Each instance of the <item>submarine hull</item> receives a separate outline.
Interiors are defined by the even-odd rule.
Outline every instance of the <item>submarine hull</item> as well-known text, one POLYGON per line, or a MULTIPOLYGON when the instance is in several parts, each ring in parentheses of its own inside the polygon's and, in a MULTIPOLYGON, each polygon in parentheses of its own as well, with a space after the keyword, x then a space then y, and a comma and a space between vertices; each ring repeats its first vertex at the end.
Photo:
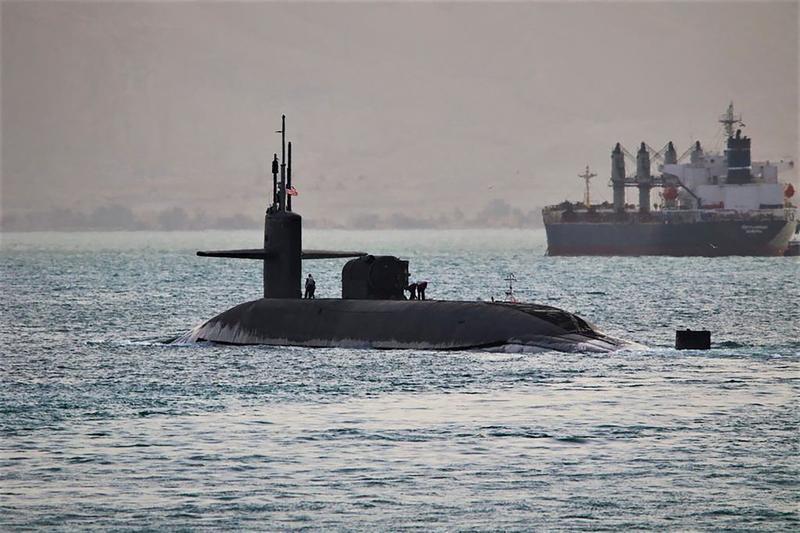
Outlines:
POLYGON ((507 345, 519 345, 568 352, 586 351, 609 352, 625 347, 626 343, 600 333, 578 316, 553 307, 519 303, 493 302, 319 299, 315 300, 299 300, 263 298, 238 305, 207 321, 176 341, 180 343, 202 341, 241 345, 261 344, 318 347, 356 347, 386 349, 416 349, 455 350, 489 348, 507 345))

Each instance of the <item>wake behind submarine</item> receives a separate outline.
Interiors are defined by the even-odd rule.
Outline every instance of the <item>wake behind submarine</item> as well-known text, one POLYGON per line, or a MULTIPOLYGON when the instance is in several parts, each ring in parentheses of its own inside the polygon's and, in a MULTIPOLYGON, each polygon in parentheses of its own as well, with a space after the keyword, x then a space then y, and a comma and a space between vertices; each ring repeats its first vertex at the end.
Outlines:
POLYGON ((302 217, 292 210, 292 195, 297 193, 292 185, 291 141, 286 151, 286 123, 283 115, 281 160, 275 154, 272 165, 272 202, 266 212, 263 248, 196 252, 199 256, 263 260, 263 298, 238 305, 199 325, 175 342, 182 343, 202 341, 239 345, 281 345, 315 347, 357 347, 383 349, 418 349, 441 350, 492 349, 514 347, 555 350, 565 352, 609 352, 625 347, 628 343, 605 335, 577 315, 552 307, 528 303, 505 302, 412 300, 405 299, 405 290, 409 283, 408 262, 393 256, 373 256, 363 252, 314 250, 302 250, 302 217), (342 297, 328 299, 301 299, 301 261, 325 258, 350 258, 342 270, 342 297))

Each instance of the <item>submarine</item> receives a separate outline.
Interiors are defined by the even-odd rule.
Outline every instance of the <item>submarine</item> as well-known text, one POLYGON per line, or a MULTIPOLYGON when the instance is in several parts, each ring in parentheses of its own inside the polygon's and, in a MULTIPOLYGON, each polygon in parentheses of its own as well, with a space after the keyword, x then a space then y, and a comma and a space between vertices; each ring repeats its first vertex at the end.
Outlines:
POLYGON ((529 303, 505 301, 451 301, 406 299, 405 292, 409 284, 409 262, 393 256, 370 254, 358 251, 302 250, 302 217, 292 210, 292 196, 297 195, 292 183, 292 142, 286 143, 286 118, 284 114, 281 127, 281 159, 275 154, 272 161, 272 199, 265 215, 263 247, 252 249, 197 251, 197 256, 259 260, 263 262, 263 298, 243 303, 219 314, 175 340, 177 344, 200 342, 239 345, 270 345, 388 349, 462 350, 478 349, 516 351, 553 350, 563 352, 610 352, 626 347, 629 343, 606 335, 579 316, 554 307, 529 303), (348 258, 342 269, 341 298, 301 299, 302 260, 348 258))

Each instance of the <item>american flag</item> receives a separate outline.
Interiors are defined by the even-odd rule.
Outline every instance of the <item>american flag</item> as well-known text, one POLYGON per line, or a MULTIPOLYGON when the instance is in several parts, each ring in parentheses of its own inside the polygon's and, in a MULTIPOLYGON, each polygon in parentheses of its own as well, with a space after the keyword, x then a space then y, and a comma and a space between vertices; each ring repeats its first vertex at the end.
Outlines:
POLYGON ((299 194, 296 188, 292 186, 291 186, 287 188, 287 194, 290 196, 296 196, 299 194))

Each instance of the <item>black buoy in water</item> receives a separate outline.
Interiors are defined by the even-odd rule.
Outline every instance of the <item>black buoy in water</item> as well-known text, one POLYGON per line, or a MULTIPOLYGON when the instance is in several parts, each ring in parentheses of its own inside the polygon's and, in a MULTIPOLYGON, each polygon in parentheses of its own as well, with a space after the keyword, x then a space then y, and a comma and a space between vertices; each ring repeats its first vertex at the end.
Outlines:
POLYGON ((675 344, 676 349, 681 350, 689 349, 692 350, 706 350, 711 348, 711 333, 707 330, 699 330, 695 331, 690 329, 684 330, 677 330, 675 344))

